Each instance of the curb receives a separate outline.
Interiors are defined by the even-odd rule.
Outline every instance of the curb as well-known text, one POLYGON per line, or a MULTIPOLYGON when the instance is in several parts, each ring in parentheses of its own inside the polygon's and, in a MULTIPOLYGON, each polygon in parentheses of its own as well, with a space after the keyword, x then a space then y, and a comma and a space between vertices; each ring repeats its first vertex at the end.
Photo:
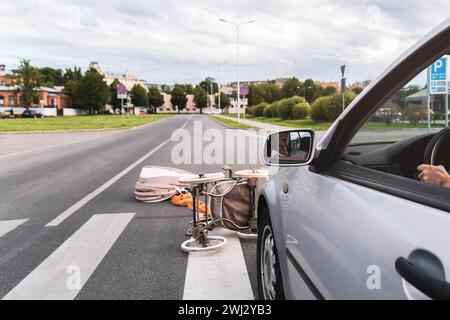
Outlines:
POLYGON ((216 122, 229 129, 238 130, 260 130, 262 129, 258 127, 252 128, 241 128, 233 127, 218 120, 212 117, 208 116, 208 118, 216 122))

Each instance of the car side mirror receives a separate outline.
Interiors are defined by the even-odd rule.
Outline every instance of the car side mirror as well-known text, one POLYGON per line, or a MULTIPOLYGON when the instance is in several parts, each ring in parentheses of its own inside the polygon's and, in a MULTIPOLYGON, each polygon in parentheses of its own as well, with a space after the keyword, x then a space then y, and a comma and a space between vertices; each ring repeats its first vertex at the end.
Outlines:
POLYGON ((283 131, 271 134, 267 136, 263 150, 262 160, 264 164, 271 166, 291 166, 308 164, 313 159, 314 141, 314 130, 305 129, 303 130, 295 130, 283 131))

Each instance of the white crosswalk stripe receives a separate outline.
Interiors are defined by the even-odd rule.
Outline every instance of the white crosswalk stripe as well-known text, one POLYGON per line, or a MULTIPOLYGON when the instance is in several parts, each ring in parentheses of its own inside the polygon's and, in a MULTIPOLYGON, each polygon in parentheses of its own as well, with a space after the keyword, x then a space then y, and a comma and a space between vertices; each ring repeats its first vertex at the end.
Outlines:
POLYGON ((211 251, 190 253, 189 254, 183 298, 185 300, 253 300, 254 298, 239 238, 235 232, 220 229, 213 234, 226 237, 228 241, 223 247, 211 251))
POLYGON ((27 221, 29 220, 27 219, 20 219, 16 220, 8 220, 0 221, 0 237, 4 236, 5 235, 13 230, 27 221))
POLYGON ((26 299, 30 300, 49 299, 63 299, 65 300, 74 299, 83 286, 87 281, 133 217, 136 213, 119 213, 115 214, 98 214, 93 216, 77 231, 3 298, 4 299, 26 299))

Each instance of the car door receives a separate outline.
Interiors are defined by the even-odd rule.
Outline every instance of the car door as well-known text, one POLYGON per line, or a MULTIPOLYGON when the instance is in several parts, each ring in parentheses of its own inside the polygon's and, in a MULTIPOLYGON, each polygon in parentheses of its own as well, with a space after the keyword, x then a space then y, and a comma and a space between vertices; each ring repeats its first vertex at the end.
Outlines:
MULTIPOLYGON (((345 160, 345 152, 350 148, 357 153, 375 152, 382 158, 389 158, 390 154, 382 152, 395 141, 407 141, 436 132, 439 128, 429 130, 421 119, 422 129, 413 128, 405 132, 399 122, 393 131, 387 124, 385 130, 379 123, 373 132, 363 130, 374 126, 370 118, 379 109, 393 106, 392 102, 406 87, 421 81, 419 91, 426 89, 426 67, 446 53, 450 44, 449 20, 390 67, 387 72, 362 93, 338 120, 317 146, 316 158, 311 166, 281 168, 278 179, 288 185, 282 189, 289 190, 280 196, 287 261, 287 278, 284 282, 287 296, 291 298, 358 299, 428 299, 431 291, 449 286, 445 283, 450 280, 450 191, 439 187, 426 185, 410 177, 401 176, 408 170, 399 167, 399 163, 375 163, 371 166, 360 166, 345 160), (307 293, 298 283, 307 283, 307 293), (408 276, 408 282, 400 274, 408 276)), ((400 160, 415 166, 415 153, 408 158, 400 160)), ((428 99, 423 99, 420 103, 427 110, 428 99)), ((405 114, 411 110, 413 104, 402 110, 405 114)), ((413 99, 414 94, 404 95, 405 99, 413 99)))

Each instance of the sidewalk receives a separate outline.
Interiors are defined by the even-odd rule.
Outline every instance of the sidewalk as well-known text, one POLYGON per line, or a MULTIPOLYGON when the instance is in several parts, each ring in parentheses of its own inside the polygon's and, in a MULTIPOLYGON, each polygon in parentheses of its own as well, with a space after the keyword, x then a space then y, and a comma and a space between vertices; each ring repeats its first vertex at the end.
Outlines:
MULTIPOLYGON (((293 129, 295 128, 284 126, 279 126, 271 124, 255 121, 245 119, 241 118, 241 123, 256 127, 264 130, 271 131, 281 131, 286 130, 293 129)), ((230 117, 222 115, 221 116, 221 117, 237 122, 237 118, 230 117)))

